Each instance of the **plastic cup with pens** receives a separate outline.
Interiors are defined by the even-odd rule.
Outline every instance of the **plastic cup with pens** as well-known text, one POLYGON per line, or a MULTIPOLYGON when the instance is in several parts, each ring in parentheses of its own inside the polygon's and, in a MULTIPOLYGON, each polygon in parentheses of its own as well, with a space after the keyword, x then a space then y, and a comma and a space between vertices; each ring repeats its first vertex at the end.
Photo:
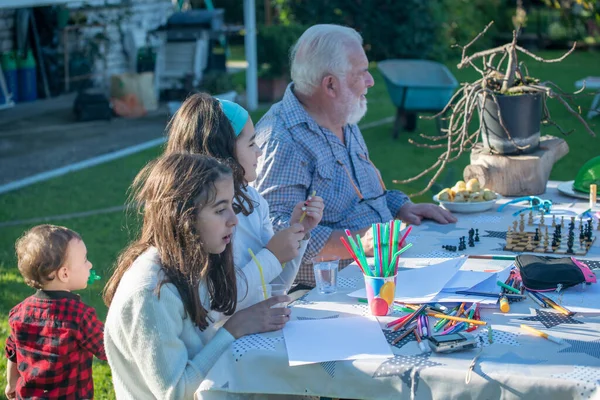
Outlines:
POLYGON ((396 273, 392 276, 383 277, 363 275, 365 283, 368 305, 372 315, 377 316, 384 316, 392 313, 395 295, 396 279, 396 273))
POLYGON ((350 231, 346 230, 346 238, 340 238, 344 246, 360 268, 364 277, 367 299, 371 313, 376 316, 384 316, 392 311, 395 295, 397 275, 400 255, 411 247, 410 243, 398 250, 399 246, 403 244, 410 230, 409 228, 401 238, 400 235, 401 221, 394 220, 387 223, 372 224, 373 238, 373 247, 374 263, 369 265, 366 254, 363 248, 360 236, 356 235, 356 241, 350 231))

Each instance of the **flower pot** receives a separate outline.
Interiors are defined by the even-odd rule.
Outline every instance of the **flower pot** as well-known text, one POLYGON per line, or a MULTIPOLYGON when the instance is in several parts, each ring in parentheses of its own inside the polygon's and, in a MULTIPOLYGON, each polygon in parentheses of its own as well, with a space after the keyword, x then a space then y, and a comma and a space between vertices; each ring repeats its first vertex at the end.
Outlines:
POLYGON ((480 96, 478 107, 481 117, 481 131, 483 146, 495 154, 524 154, 534 152, 539 146, 543 101, 542 94, 524 94, 510 96, 496 95, 500 111, 491 97, 487 95, 482 111, 483 96, 480 96), (499 111, 505 126, 512 140, 510 140, 500 122, 499 111))
POLYGON ((289 81, 287 77, 280 77, 278 78, 258 78, 258 93, 259 101, 264 102, 274 102, 280 100, 283 96, 288 85, 289 81))

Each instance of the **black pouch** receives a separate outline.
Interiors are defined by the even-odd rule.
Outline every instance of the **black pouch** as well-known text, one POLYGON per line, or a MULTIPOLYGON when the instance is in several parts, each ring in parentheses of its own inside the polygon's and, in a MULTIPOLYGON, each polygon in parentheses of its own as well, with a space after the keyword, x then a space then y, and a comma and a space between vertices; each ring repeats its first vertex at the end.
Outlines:
POLYGON ((575 261, 569 257, 558 258, 529 255, 521 255, 516 257, 515 263, 519 270, 523 284, 528 289, 535 291, 546 291, 555 290, 560 284, 562 288, 570 287, 585 282, 595 282, 595 276, 592 271, 583 264, 575 261))

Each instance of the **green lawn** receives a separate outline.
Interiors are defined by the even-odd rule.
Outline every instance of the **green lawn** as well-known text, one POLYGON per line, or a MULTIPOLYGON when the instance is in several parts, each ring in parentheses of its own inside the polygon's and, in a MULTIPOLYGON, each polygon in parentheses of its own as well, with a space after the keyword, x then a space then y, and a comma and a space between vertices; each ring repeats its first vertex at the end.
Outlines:
MULTIPOLYGON (((127 189, 134 176, 147 161, 158 155, 161 149, 155 148, 132 156, 61 177, 0 196, 0 222, 58 215, 105 208, 123 204, 127 196, 127 189)), ((99 294, 109 275, 117 255, 131 238, 135 225, 133 216, 120 211, 93 216, 48 222, 65 225, 79 232, 87 244, 89 257, 102 279, 81 293, 85 302, 95 307, 100 317, 105 319, 106 309, 99 294)), ((416 137, 419 132, 433 133, 435 129, 434 121, 420 120, 416 134, 402 133, 398 140, 391 139, 391 123, 363 130, 373 160, 381 171, 388 188, 397 188, 410 193, 421 189, 426 182, 426 178, 409 186, 399 187, 392 183, 392 179, 402 179, 415 175, 432 163, 438 155, 432 151, 414 147, 407 142, 408 137, 416 137)), ((14 252, 14 242, 32 223, 0 228, 0 316, 0 340, 4 341, 8 333, 6 315, 12 307, 32 292, 23 282, 16 268, 14 252)), ((558 104, 552 102, 550 109, 552 114, 565 130, 576 129, 575 133, 566 139, 570 147, 570 153, 555 166, 550 178, 561 180, 573 179, 574 175, 584 162, 600 153, 600 139, 592 138, 582 130, 578 122, 558 104)), ((599 75, 600 54, 588 53, 576 53, 559 64, 543 64, 527 60, 530 72, 543 80, 552 80, 567 91, 573 90, 574 81, 589 75, 599 75)), ((376 69, 371 68, 377 84, 368 92, 369 110, 363 124, 394 116, 395 110, 386 91, 385 84, 376 69)), ((97 399, 115 398, 111 386, 109 368, 105 362, 95 362, 94 371, 97 399)), ((462 176, 462 171, 468 160, 467 154, 449 168, 448 180, 455 180, 462 176)), ((451 64, 452 71, 459 81, 476 77, 469 71, 459 71, 451 64)), ((579 102, 584 108, 590 105, 592 97, 584 97, 579 102)), ((539 54, 550 58, 558 56, 558 52, 543 52, 539 54)), ((0 375, 5 376, 5 360, 0 361, 0 375)), ((265 110, 261 110, 252 114, 255 123, 265 110)), ((543 133, 557 134, 552 128, 544 128, 543 133)), ((430 199, 428 195, 417 199, 424 202, 430 199)), ((593 127, 596 133, 600 134, 599 127, 593 127)))

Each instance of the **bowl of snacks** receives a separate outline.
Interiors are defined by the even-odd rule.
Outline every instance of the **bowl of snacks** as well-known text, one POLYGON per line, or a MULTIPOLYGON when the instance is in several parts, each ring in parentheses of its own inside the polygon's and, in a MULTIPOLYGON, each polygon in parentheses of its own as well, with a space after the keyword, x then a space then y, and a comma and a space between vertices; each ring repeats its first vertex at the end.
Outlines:
POLYGON ((451 188, 445 188, 432 198, 434 201, 439 203, 442 207, 452 212, 461 213, 473 213, 486 211, 490 209, 495 205, 496 201, 500 196, 496 193, 488 189, 481 188, 478 180, 474 178, 467 182, 459 181, 451 188))

